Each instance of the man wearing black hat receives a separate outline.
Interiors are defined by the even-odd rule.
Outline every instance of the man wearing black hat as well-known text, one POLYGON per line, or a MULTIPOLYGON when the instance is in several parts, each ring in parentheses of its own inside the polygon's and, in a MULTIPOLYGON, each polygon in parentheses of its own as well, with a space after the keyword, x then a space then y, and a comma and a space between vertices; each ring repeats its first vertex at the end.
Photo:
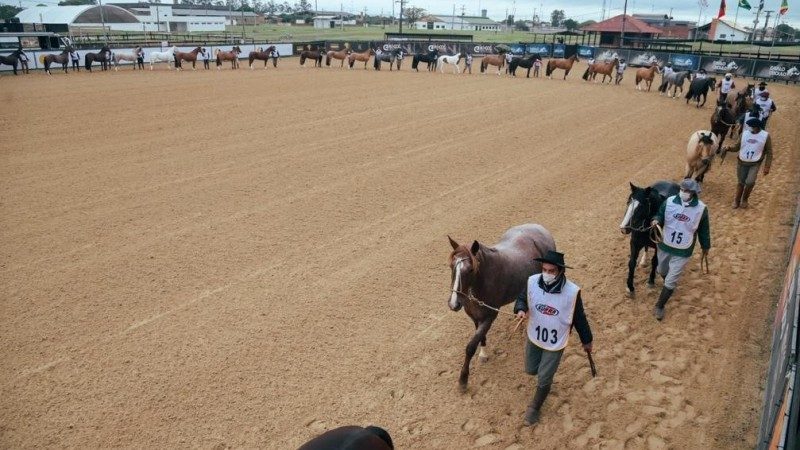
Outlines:
POLYGON ((771 138, 766 130, 762 130, 762 124, 759 119, 751 118, 746 123, 748 128, 743 131, 740 141, 732 146, 725 146, 724 151, 738 152, 737 177, 737 186, 734 200, 732 205, 733 209, 742 208, 748 208, 749 197, 754 187, 760 166, 763 162, 764 168, 763 173, 766 177, 769 173, 772 161, 772 151, 771 138))
POLYGON ((538 375, 538 383, 536 392, 524 416, 524 425, 529 426, 538 422, 541 408, 550 391, 553 378, 558 367, 571 330, 574 325, 585 351, 591 352, 593 337, 583 307, 580 288, 565 277, 564 254, 551 250, 543 257, 534 259, 542 263, 542 273, 532 275, 527 282, 527 288, 517 298, 514 309, 519 318, 528 318, 525 351, 525 371, 530 375, 538 375))
POLYGON ((679 194, 670 197, 665 200, 652 222, 652 226, 659 225, 663 226, 663 240, 658 245, 657 253, 658 261, 657 270, 664 280, 664 285, 654 308, 654 317, 660 321, 664 319, 664 308, 676 288, 680 275, 691 257, 696 243, 699 239, 704 257, 710 248, 710 231, 708 210, 705 204, 697 198, 702 189, 698 182, 690 178, 686 178, 681 182, 679 194))

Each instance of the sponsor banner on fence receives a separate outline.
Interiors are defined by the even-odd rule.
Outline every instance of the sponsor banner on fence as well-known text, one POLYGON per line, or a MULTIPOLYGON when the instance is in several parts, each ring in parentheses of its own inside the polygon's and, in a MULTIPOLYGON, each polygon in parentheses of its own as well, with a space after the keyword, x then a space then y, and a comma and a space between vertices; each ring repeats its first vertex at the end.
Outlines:
POLYGON ((527 50, 527 46, 524 44, 512 44, 508 47, 512 50, 509 52, 515 55, 520 55, 525 54, 527 50))
POLYGON ((564 58, 566 48, 566 44, 553 44, 552 51, 552 57, 555 58, 564 58))
POLYGON ((491 54, 496 54, 497 50, 495 44, 489 43, 469 43, 464 45, 468 47, 468 52, 474 54, 482 55, 491 54))
POLYGON ((800 63, 796 62, 791 63, 787 62, 767 61, 756 61, 753 76, 755 78, 760 78, 784 81, 789 81, 796 82, 800 81, 800 63))
POLYGON ((723 57, 702 57, 700 61, 700 67, 710 74, 720 74, 731 73, 739 77, 744 77, 752 75, 753 65, 753 61, 744 59, 723 57))
POLYGON ((654 62, 661 66, 665 64, 669 61, 669 55, 666 53, 647 51, 641 51, 631 50, 629 52, 628 65, 634 67, 650 67, 654 62))
POLYGON ((542 57, 546 57, 550 56, 550 50, 551 44, 527 44, 527 53, 532 54, 538 54, 542 57))
POLYGON ((614 58, 624 59, 628 60, 628 50, 609 48, 602 48, 604 49, 596 48, 594 58, 598 61, 613 61, 614 58))
POLYGON ((411 54, 416 53, 417 48, 413 43, 393 41, 387 41, 385 42, 379 43, 379 48, 384 52, 390 52, 398 49, 403 50, 407 54, 411 54))
POLYGON ((595 47, 585 46, 577 46, 577 53, 580 59, 586 59, 595 58, 595 54, 597 49, 595 47))
POLYGON ((700 57, 696 55, 680 54, 669 54, 669 60, 673 66, 673 70, 677 72, 680 71, 696 71, 699 67, 700 61, 700 57))

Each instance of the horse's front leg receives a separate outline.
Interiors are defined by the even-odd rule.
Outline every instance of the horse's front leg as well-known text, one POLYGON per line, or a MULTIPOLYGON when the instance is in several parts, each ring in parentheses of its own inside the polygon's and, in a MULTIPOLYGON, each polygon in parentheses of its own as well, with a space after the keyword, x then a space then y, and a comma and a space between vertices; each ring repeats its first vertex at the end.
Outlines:
POLYGON ((462 393, 466 392, 468 383, 469 373, 469 365, 477 350, 478 346, 481 342, 485 342, 485 338, 496 316, 490 316, 485 318, 479 323, 473 336, 468 343, 465 350, 465 358, 459 378, 459 389, 462 393))
POLYGON ((630 254, 628 266, 628 274, 626 282, 626 289, 630 297, 635 296, 634 277, 638 256, 640 251, 640 247, 634 242, 634 238, 632 236, 630 244, 630 254))
POLYGON ((649 288, 655 288, 655 278, 658 262, 658 251, 657 247, 654 247, 654 251, 653 256, 651 260, 651 269, 648 280, 647 284, 649 288))

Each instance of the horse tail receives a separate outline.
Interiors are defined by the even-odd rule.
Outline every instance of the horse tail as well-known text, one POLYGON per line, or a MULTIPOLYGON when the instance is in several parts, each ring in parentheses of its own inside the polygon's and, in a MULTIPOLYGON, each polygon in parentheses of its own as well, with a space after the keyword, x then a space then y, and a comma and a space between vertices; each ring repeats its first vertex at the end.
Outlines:
POLYGON ((686 100, 689 100, 693 95, 693 90, 691 86, 690 87, 688 90, 687 88, 687 92, 684 97, 685 97, 686 100))
POLYGON ((326 60, 325 62, 326 66, 330 66, 331 62, 331 56, 329 51, 327 54, 326 52, 326 60))
POLYGON ((549 60, 547 64, 545 76, 550 76, 553 72, 554 68, 553 67, 553 61, 551 60, 549 60))
MULTIPOLYGON (((304 53, 300 55, 300 65, 303 65, 306 59, 306 55, 304 53)), ((251 65, 252 63, 252 58, 251 56, 250 63, 251 65)))
POLYGON ((45 64, 45 55, 40 54, 39 56, 39 60, 41 64, 45 64))
POLYGON ((417 70, 419 62, 418 56, 416 55, 414 55, 412 59, 412 64, 411 68, 414 70, 417 70))
POLYGON ((583 79, 588 81, 589 76, 590 68, 587 67, 587 68, 582 77, 583 79))
POLYGON ((92 62, 92 59, 90 59, 90 53, 86 52, 88 53, 85 56, 85 68, 86 70, 90 70, 92 62))
POLYGON ((638 72, 635 77, 635 84, 637 85, 642 81, 642 77, 641 76, 638 72))
POLYGON ((482 59, 480 67, 480 72, 483 73, 485 72, 487 65, 487 64, 484 59, 483 61, 482 59))

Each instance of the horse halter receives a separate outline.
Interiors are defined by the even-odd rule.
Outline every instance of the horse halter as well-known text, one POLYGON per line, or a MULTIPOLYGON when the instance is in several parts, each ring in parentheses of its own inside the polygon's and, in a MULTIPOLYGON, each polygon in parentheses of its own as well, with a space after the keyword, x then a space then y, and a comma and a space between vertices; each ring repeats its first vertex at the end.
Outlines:
MULTIPOLYGON (((464 297, 480 306, 491 310, 496 312, 501 313, 512 316, 515 316, 515 314, 503 311, 499 308, 494 307, 487 304, 473 295, 470 287, 467 293, 460 290, 460 284, 458 287, 459 289, 452 288, 450 293, 455 293, 464 297)), ((466 258, 460 258, 456 260, 454 267, 456 270, 460 269, 460 264, 468 259, 466 258)))

